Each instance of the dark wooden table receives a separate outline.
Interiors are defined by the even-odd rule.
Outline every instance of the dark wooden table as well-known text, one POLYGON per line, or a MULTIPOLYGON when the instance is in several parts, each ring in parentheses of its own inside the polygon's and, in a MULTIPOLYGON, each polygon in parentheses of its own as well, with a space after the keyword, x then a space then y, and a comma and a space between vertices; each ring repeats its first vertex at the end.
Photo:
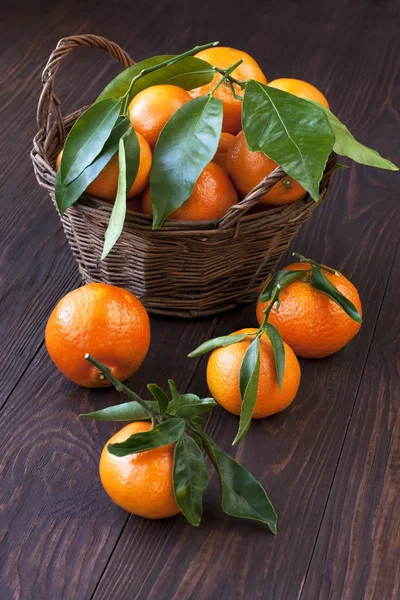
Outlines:
MULTIPOLYGON (((329 199, 300 231, 290 248, 340 269, 359 287, 366 319, 358 336, 344 351, 322 361, 302 360, 302 382, 296 401, 285 413, 252 425, 251 433, 233 450, 230 446, 238 420, 217 408, 206 426, 224 448, 241 460, 265 485, 279 513, 279 532, 276 538, 260 525, 225 517, 219 508, 218 485, 214 476, 206 494, 203 524, 197 529, 188 525, 182 516, 155 523, 131 516, 112 503, 101 488, 97 472, 100 449, 117 427, 112 424, 80 421, 76 415, 117 402, 116 391, 89 391, 67 382, 50 361, 43 342, 45 322, 58 299, 81 282, 55 211, 45 191, 36 185, 29 157, 42 68, 59 38, 76 33, 96 33, 117 41, 136 59, 160 53, 174 53, 214 39, 248 51, 258 59, 269 79, 291 75, 314 83, 327 94, 334 111, 359 139, 399 164, 398 127, 398 47, 399 15, 395 0, 315 2, 222 1, 199 2, 165 0, 126 2, 81 0, 54 2, 41 1, 3 4, 0 26, 0 71, 1 283, 0 588, 0 600, 119 599, 211 599, 392 600, 400 598, 400 448, 399 381, 396 369, 399 318, 398 299, 400 280, 398 175, 355 165, 337 173, 329 199)), ((152 344, 147 360, 130 384, 141 394, 149 380, 164 385, 168 377, 174 377, 180 389, 206 394, 205 360, 186 360, 185 355, 205 338, 255 324, 253 305, 217 318, 190 322, 152 317, 152 344)), ((65 114, 92 100, 119 68, 103 52, 79 49, 61 66, 57 83, 65 114)))

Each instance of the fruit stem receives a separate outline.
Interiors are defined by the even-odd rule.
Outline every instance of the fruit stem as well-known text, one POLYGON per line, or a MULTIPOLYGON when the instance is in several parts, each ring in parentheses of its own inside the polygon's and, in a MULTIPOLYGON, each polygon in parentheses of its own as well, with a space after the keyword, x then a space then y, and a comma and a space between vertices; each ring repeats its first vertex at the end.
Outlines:
MULTIPOLYGON (((229 81, 238 85, 243 89, 245 88, 249 80, 239 80, 229 75, 229 81)), ((226 70, 222 69, 223 68, 215 67, 214 65, 214 70, 219 73, 223 75, 226 73, 226 70)))
POLYGON ((225 70, 214 69, 222 72, 222 77, 208 93, 209 96, 213 96, 212 95, 215 91, 224 81, 230 77, 230 73, 234 71, 239 65, 243 63, 243 59, 241 59, 227 69, 225 70))
POLYGON ((124 96, 125 100, 124 105, 124 113, 126 112, 129 99, 131 91, 133 86, 138 80, 144 76, 149 74, 161 68, 170 66, 174 64, 182 59, 195 54, 203 50, 213 47, 217 46, 220 42, 216 41, 199 46, 197 46, 183 53, 165 61, 142 70, 132 79, 128 89, 124 96))
POLYGON ((328 272, 332 274, 337 275, 336 271, 330 268, 320 264, 296 252, 293 252, 292 255, 300 259, 300 262, 307 262, 311 265, 319 268, 328 272))
POLYGON ((153 425, 156 423, 160 422, 159 416, 155 410, 136 394, 117 379, 113 375, 110 369, 89 354, 88 353, 85 355, 85 359, 98 369, 103 375, 107 379, 111 381, 114 386, 118 391, 127 395, 139 404, 143 409, 147 411, 151 419, 153 425))
POLYGON ((281 290, 281 286, 278 284, 274 290, 270 302, 267 307, 264 311, 264 318, 262 323, 259 329, 263 332, 268 321, 269 316, 273 306, 275 303, 279 302, 279 294, 281 290))

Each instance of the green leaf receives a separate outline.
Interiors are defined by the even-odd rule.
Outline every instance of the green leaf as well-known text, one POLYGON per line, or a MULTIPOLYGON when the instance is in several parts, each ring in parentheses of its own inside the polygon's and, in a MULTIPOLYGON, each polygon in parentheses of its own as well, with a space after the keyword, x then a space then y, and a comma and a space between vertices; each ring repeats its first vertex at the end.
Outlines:
POLYGON ((168 397, 162 388, 155 384, 148 384, 147 387, 157 402, 159 414, 162 416, 164 415, 168 407, 169 401, 168 397))
POLYGON ((91 164, 72 182, 68 186, 62 185, 60 169, 57 170, 55 181, 55 190, 56 202, 61 215, 80 198, 91 182, 95 179, 118 150, 119 140, 130 126, 130 121, 126 118, 120 118, 117 122, 112 131, 101 152, 91 164))
POLYGON ((67 185, 76 179, 93 160, 99 155, 108 139, 121 111, 122 101, 111 99, 106 99, 89 107, 77 120, 69 133, 64 146, 63 153, 59 169, 62 183, 67 185))
POLYGON ((167 381, 170 389, 172 400, 173 404, 174 402, 174 408, 176 403, 179 404, 179 394, 177 390, 175 382, 171 379, 167 381))
POLYGON ((177 408, 176 413, 179 416, 188 418, 203 414, 209 412, 217 405, 213 398, 207 398, 201 399, 197 396, 193 394, 185 394, 180 396, 179 404, 179 408, 177 408))
POLYGON ((360 314, 354 304, 343 295, 329 280, 324 274, 319 267, 312 266, 312 272, 310 284, 314 288, 326 295, 343 309, 347 313, 350 318, 359 323, 362 323, 362 319, 360 314))
POLYGON ((204 418, 200 416, 196 416, 191 419, 191 423, 197 427, 200 427, 200 430, 203 426, 204 422, 204 418))
POLYGON ((351 168, 347 165, 346 165, 336 162, 338 163, 336 163, 334 168, 337 170, 341 170, 351 168))
POLYGON ((266 323, 266 333, 270 340, 274 355, 275 368, 279 387, 279 388, 282 393, 282 388, 284 372, 285 368, 285 350, 283 341, 281 336, 278 330, 270 323, 266 323))
POLYGON ((255 405, 256 404, 260 366, 260 340, 258 336, 251 342, 244 355, 240 370, 240 375, 239 380, 242 403, 240 416, 239 429, 233 443, 234 446, 246 433, 250 427, 255 405))
MULTIPOLYGON (((149 414, 138 402, 131 401, 89 413, 79 415, 80 417, 103 421, 113 421, 117 422, 122 421, 151 420, 149 414)), ((158 404, 152 401, 146 401, 153 410, 157 410, 158 404)))
POLYGON ((277 529, 277 515, 264 489, 258 481, 242 466, 231 457, 222 451, 214 441, 205 434, 200 434, 206 450, 218 473, 221 487, 222 499, 222 506, 225 513, 233 516, 255 520, 267 524, 271 531, 276 535, 277 529))
POLYGON ((188 199, 200 174, 213 157, 218 147, 222 124, 223 109, 221 101, 217 98, 205 96, 196 98, 183 105, 171 118, 162 129, 155 148, 150 176, 150 189, 153 212, 153 228, 161 227, 165 219, 188 199))
POLYGON ((187 356, 191 358, 199 356, 211 351, 219 347, 223 347, 231 345, 241 341, 246 338, 250 334, 235 334, 233 335, 223 336, 212 339, 207 341, 203 343, 197 348, 187 356))
POLYGON ((124 140, 120 138, 118 155, 119 161, 119 165, 118 186, 116 198, 113 207, 108 226, 105 235, 103 250, 101 257, 101 261, 108 255, 118 239, 122 231, 126 213, 126 195, 127 191, 126 182, 126 168, 125 147, 124 140))
POLYGON ((140 161, 140 147, 136 132, 131 126, 123 137, 125 153, 126 173, 125 179, 126 181, 126 192, 128 194, 136 178, 140 161))
MULTIPOLYGON (((383 169, 397 171, 398 167, 390 161, 380 156, 378 152, 367 147, 356 140, 347 128, 330 110, 323 106, 318 104, 319 108, 323 110, 326 115, 331 128, 334 134, 335 138, 333 149, 338 155, 346 156, 358 163, 383 169)), ((313 104, 318 105, 313 101, 308 101, 313 104)))
POLYGON ((271 299, 273 295, 275 290, 278 286, 282 289, 288 286, 295 281, 299 279, 305 275, 305 271, 295 270, 280 270, 275 272, 262 292, 260 296, 260 301, 265 302, 271 299))
MULTIPOLYGON (((184 89, 188 90, 205 85, 211 81, 215 75, 215 71, 207 62, 195 57, 185 57, 174 64, 169 66, 162 67, 142 77, 135 82, 130 92, 128 102, 137 94, 144 89, 154 85, 165 84, 175 85, 184 89)), ((110 82, 97 99, 97 102, 107 98, 121 98, 127 93, 133 78, 139 75, 142 70, 152 67, 175 57, 175 55, 166 55, 149 58, 126 69, 110 82)))
POLYGON ((197 527, 200 523, 203 510, 202 499, 203 493, 208 484, 208 470, 202 452, 195 441, 187 435, 182 435, 175 445, 173 473, 173 487, 175 500, 181 511, 189 522, 197 527))
POLYGON ((163 446, 176 441, 183 435, 185 428, 185 421, 182 419, 170 419, 158 425, 149 431, 142 432, 132 435, 124 442, 111 444, 108 445, 108 451, 115 456, 121 457, 163 446))
POLYGON ((317 105, 310 111, 310 103, 289 93, 267 86, 251 80, 246 87, 243 103, 243 128, 248 146, 251 151, 261 151, 281 166, 287 174, 297 180, 310 194, 315 201, 319 201, 319 185, 329 156, 332 150, 334 142, 334 137, 326 115, 317 105))

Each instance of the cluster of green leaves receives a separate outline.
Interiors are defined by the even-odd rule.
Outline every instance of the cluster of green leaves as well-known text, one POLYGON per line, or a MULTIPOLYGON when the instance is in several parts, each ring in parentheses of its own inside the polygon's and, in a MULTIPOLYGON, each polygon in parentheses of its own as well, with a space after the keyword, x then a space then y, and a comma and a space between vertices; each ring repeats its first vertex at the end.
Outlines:
MULTIPOLYGON (((129 103, 140 91, 157 84, 173 84, 188 90, 208 84, 218 72, 222 77, 217 86, 226 79, 234 93, 233 82, 245 89, 243 101, 243 128, 249 150, 262 152, 282 166, 286 173, 298 181, 308 191, 315 201, 319 201, 319 186, 329 154, 333 151, 361 163, 385 169, 397 170, 397 167, 374 151, 356 141, 349 131, 328 109, 317 103, 301 99, 253 80, 239 81, 229 75, 238 63, 223 71, 192 55, 201 50, 217 44, 213 43, 197 47, 180 55, 168 55, 149 58, 126 69, 108 84, 92 106, 81 115, 71 129, 65 143, 63 154, 55 185, 56 201, 61 214, 76 202, 114 154, 118 152, 119 170, 118 191, 106 234, 102 258, 111 250, 122 230, 126 212, 126 195, 135 179, 140 158, 137 138, 128 118, 129 103)), ((161 227, 165 219, 188 199, 201 172, 212 159, 217 149, 222 127, 223 107, 221 101, 213 96, 214 87, 207 96, 193 99, 180 108, 165 125, 155 146, 150 177, 150 189, 153 211, 153 228, 161 227)))
POLYGON ((182 513, 191 524, 196 526, 200 524, 203 508, 202 498, 209 481, 208 470, 203 451, 208 455, 218 474, 221 490, 222 507, 225 513, 237 517, 255 520, 267 525, 274 534, 277 530, 277 515, 262 485, 242 466, 219 447, 203 430, 204 419, 201 415, 212 410, 216 404, 212 398, 201 398, 191 393, 179 394, 173 381, 169 381, 171 398, 157 385, 149 383, 148 388, 154 399, 150 401, 144 400, 116 379, 107 367, 87 354, 86 359, 97 367, 105 377, 109 378, 118 390, 130 396, 132 401, 80 416, 82 417, 107 421, 125 421, 152 420, 154 426, 151 430, 132 435, 122 443, 108 444, 108 451, 117 457, 121 457, 174 443, 173 487, 175 500, 182 513))
POLYGON ((252 340, 243 357, 239 374, 239 385, 242 401, 239 428, 232 445, 237 443, 247 432, 250 426, 256 402, 258 389, 260 366, 260 340, 264 334, 269 338, 274 356, 276 376, 280 391, 282 388, 285 367, 285 350, 283 340, 277 328, 268 322, 269 315, 274 305, 279 309, 281 290, 297 280, 305 281, 320 292, 326 295, 337 304, 355 321, 361 323, 362 319, 357 309, 331 282, 323 272, 327 271, 335 275, 335 271, 299 254, 294 253, 301 261, 309 264, 311 268, 304 270, 280 270, 275 272, 260 295, 260 301, 269 303, 264 311, 264 320, 256 333, 233 334, 212 339, 202 343, 199 347, 189 354, 190 358, 199 356, 212 351, 217 348, 235 344, 247 338, 252 340))

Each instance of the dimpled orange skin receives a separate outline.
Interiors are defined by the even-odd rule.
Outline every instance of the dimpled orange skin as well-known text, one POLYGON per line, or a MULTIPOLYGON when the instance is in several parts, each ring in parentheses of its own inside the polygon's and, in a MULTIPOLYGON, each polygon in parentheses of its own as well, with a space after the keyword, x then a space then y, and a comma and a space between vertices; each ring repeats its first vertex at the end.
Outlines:
POLYGON ((127 425, 113 436, 104 447, 101 455, 99 469, 101 482, 106 492, 115 503, 130 513, 149 519, 160 519, 170 517, 180 512, 174 498, 172 473, 173 469, 174 443, 154 449, 122 457, 117 457, 109 453, 107 447, 111 443, 119 443, 124 441, 134 434, 151 430, 151 425, 146 422, 134 422, 127 425))
POLYGON ((50 356, 60 371, 68 378, 76 384, 91 388, 112 386, 111 381, 99 378, 100 372, 84 358, 87 352, 111 369, 116 378, 123 381, 132 376, 141 365, 147 353, 150 342, 150 327, 149 318, 145 309, 139 300, 127 290, 103 283, 90 283, 70 292, 60 300, 49 317, 45 333, 46 346, 50 356))
MULTIPOLYGON (((237 203, 238 199, 237 193, 227 173, 219 166, 211 161, 205 168, 198 179, 191 195, 183 204, 183 205, 171 213, 168 218, 191 221, 207 221, 221 218, 227 211, 232 206, 237 203)), ((143 213, 152 216, 152 209, 150 193, 150 187, 143 193, 142 208, 143 213)))
MULTIPOLYGON (((283 379, 282 393, 280 392, 276 375, 273 351, 268 337, 264 333, 261 339, 260 370, 257 397, 253 418, 264 418, 284 410, 291 404, 295 397, 300 383, 301 372, 297 358, 289 346, 284 343, 285 353, 285 369, 283 379)), ((239 374, 243 357, 253 338, 247 338, 242 341, 232 345, 215 349, 210 355, 207 366, 207 381, 210 392, 216 401, 228 411, 236 415, 240 415, 242 401, 239 386, 239 374)), ((246 333, 257 333, 256 329, 248 328, 234 332, 235 334, 246 333)))
POLYGON ((148 142, 151 148, 154 149, 160 133, 164 126, 174 113, 186 103, 192 99, 186 90, 177 86, 165 84, 160 84, 145 89, 138 93, 132 100, 129 106, 129 112, 130 120, 136 132, 140 133, 148 142))
MULTIPOLYGON (((110 160, 96 178, 87 187, 86 192, 94 197, 105 201, 114 203, 116 197, 118 186, 119 167, 118 154, 117 152, 110 160)), ((148 184, 149 180, 150 169, 152 164, 152 153, 149 145, 142 135, 137 134, 140 152, 140 159, 138 171, 134 182, 127 194, 127 198, 129 199, 141 193, 148 184)), ((61 160, 62 150, 56 160, 56 170, 61 160)))
POLYGON ((304 81, 291 78, 282 78, 271 81, 268 85, 269 86, 292 94, 298 97, 308 100, 312 100, 318 102, 329 109, 329 105, 325 96, 314 86, 304 81))
MULTIPOLYGON (((266 84, 267 80, 259 65, 250 55, 243 51, 228 47, 217 47, 207 49, 199 52, 195 56, 209 63, 213 66, 226 69, 243 58, 243 63, 238 66, 231 74, 235 79, 242 80, 253 79, 261 83, 266 84)), ((229 84, 223 82, 216 90, 213 95, 222 101, 224 111, 222 128, 224 132, 228 132, 232 134, 236 134, 241 130, 242 101, 237 99, 233 96, 229 84)), ((205 96, 221 78, 221 74, 216 74, 210 83, 201 87, 190 90, 189 93, 193 98, 200 96, 205 96)), ((244 96, 244 90, 235 83, 234 88, 237 95, 244 96)))
MULTIPOLYGON (((252 152, 248 149, 245 137, 244 132, 240 131, 228 150, 226 162, 226 169, 239 193, 244 197, 267 175, 277 167, 276 163, 261 152, 252 152)), ((295 180, 290 177, 286 176, 274 186, 268 193, 261 197, 260 204, 272 206, 277 206, 294 202, 303 197, 306 193, 303 187, 295 180)))
MULTIPOLYGON (((280 292, 280 306, 278 311, 275 307, 271 310, 269 320, 279 331, 285 342, 290 345, 296 355, 307 358, 321 358, 337 352, 347 344, 358 332, 361 325, 353 320, 334 302, 325 295, 311 287, 307 282, 297 281, 291 284, 280 292)), ((359 295, 353 284, 341 274, 334 275, 324 271, 324 274, 337 289, 354 304, 361 315, 362 309, 359 295)), ((257 319, 260 324, 263 317, 263 311, 269 302, 263 303, 258 300, 256 309, 257 319)), ((310 266, 305 263, 295 263, 284 267, 287 270, 306 270, 310 266)))
POLYGON ((235 140, 235 136, 232 134, 226 132, 222 132, 221 134, 217 151, 213 158, 213 162, 219 165, 220 167, 225 168, 226 165, 227 153, 230 147, 235 140))

